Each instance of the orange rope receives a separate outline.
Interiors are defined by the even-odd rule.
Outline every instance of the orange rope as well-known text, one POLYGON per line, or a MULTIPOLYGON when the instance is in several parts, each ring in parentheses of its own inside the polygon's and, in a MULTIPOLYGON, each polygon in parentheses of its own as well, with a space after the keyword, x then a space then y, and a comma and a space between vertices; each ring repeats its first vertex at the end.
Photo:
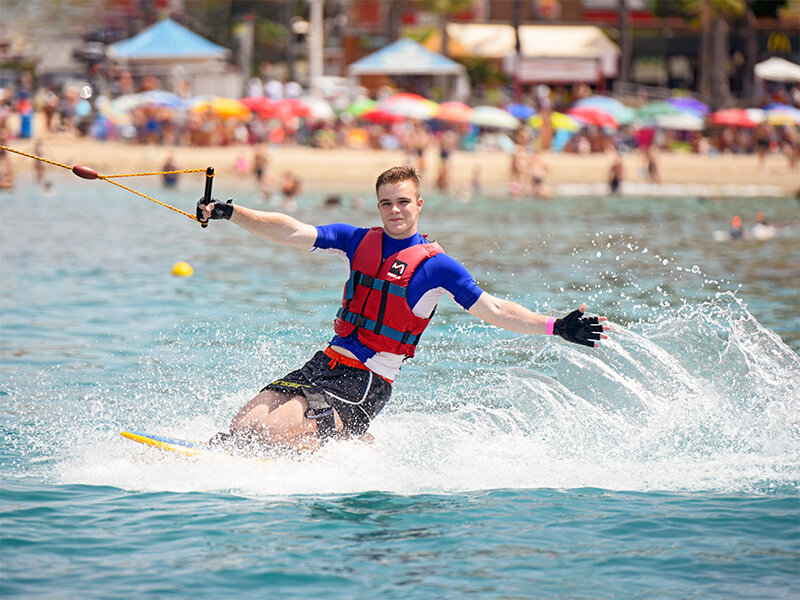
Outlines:
POLYGON ((179 213, 193 220, 198 221, 195 215, 185 212, 182 210, 153 198, 117 182, 113 181, 106 176, 98 175, 98 179, 102 179, 107 181, 110 183, 137 195, 154 202, 169 209, 179 213))
POLYGON ((0 148, 26 157, 31 158, 47 163, 64 168, 71 170, 72 168, 70 166, 43 158, 35 155, 26 153, 21 151, 10 148, 6 146, 0 145, 0 148))
MULTIPOLYGON (((119 183, 111 180, 112 178, 155 175, 179 174, 186 173, 205 172, 207 169, 192 169, 188 170, 168 171, 157 172, 128 174, 104 175, 97 174, 97 178, 108 182, 119 187, 183 215, 193 220, 198 221, 196 216, 153 198, 119 183)), ((47 159, 2 145, 0 145, 0 149, 6 150, 23 156, 67 169, 72 171, 74 169, 68 165, 47 159)))
POLYGON ((141 173, 124 174, 108 175, 103 177, 107 179, 114 178, 144 176, 158 175, 179 174, 188 173, 205 172, 207 169, 187 169, 189 170, 166 171, 141 173))

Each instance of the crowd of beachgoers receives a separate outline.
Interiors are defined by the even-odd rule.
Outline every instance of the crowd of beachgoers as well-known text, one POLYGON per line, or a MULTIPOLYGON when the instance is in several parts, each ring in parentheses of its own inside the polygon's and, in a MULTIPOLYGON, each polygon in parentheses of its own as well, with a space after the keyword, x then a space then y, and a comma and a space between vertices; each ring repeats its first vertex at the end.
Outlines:
MULTIPOLYGON (((311 94, 295 82, 250 80, 244 97, 193 96, 187 83, 169 92, 154 75, 135 80, 125 72, 102 94, 87 82, 71 82, 58 89, 36 86, 29 75, 0 91, 0 145, 11 145, 16 138, 44 138, 60 135, 169 147, 305 146, 326 150, 341 148, 403 151, 411 162, 422 164, 431 149, 439 156, 441 167, 436 179, 436 188, 445 189, 449 186, 448 159, 455 151, 496 150, 510 155, 509 192, 549 196, 543 154, 557 153, 626 155, 634 152, 642 156, 648 181, 659 182, 658 156, 674 152, 709 155, 756 154, 760 167, 768 155, 782 155, 793 170, 800 164, 800 86, 776 85, 757 107, 714 110, 689 93, 676 93, 667 99, 653 100, 643 96, 621 100, 593 92, 588 86, 560 87, 534 86, 516 101, 509 90, 482 90, 474 102, 436 102, 417 93, 383 88, 370 97, 362 87, 357 97, 342 95, 325 98, 311 94)), ((620 159, 613 161, 607 177, 613 191, 622 178, 620 159)))

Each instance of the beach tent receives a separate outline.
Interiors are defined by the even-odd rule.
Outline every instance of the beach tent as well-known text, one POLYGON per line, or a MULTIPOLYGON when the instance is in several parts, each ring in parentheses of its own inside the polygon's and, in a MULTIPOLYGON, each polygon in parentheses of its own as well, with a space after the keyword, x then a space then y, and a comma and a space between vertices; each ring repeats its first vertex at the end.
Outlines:
POLYGON ((185 79, 191 83, 194 94, 208 94, 238 98, 243 86, 242 75, 227 69, 231 51, 204 38, 171 19, 166 19, 143 30, 133 37, 108 46, 106 56, 112 63, 128 70, 135 75, 155 75, 161 77, 163 83, 176 85, 177 81, 185 79))
POLYGON ((113 44, 108 48, 107 56, 116 61, 143 62, 168 62, 201 61, 201 62, 225 60, 231 55, 229 50, 210 41, 168 18, 145 29, 133 37, 113 44))
POLYGON ((778 57, 773 57, 755 65, 754 69, 757 77, 764 80, 780 82, 800 82, 800 65, 778 57))
MULTIPOLYGON (((517 79, 523 82, 561 83, 596 82, 602 78, 611 78, 617 76, 620 51, 618 46, 603 33, 601 28, 594 26, 525 25, 519 26, 520 56, 516 56, 516 34, 513 26, 508 24, 447 23, 448 52, 455 58, 477 57, 502 60, 506 73, 511 74, 516 70, 517 79)), ((437 32, 428 38, 425 44, 428 49, 441 49, 441 35, 437 32)))
POLYGON ((457 99, 465 99, 469 93, 468 80, 464 66, 442 55, 428 49, 413 40, 407 38, 403 38, 387 46, 350 64, 347 70, 350 77, 355 78, 367 75, 386 75, 391 76, 414 75, 450 77, 456 78, 456 83, 454 95, 457 99))

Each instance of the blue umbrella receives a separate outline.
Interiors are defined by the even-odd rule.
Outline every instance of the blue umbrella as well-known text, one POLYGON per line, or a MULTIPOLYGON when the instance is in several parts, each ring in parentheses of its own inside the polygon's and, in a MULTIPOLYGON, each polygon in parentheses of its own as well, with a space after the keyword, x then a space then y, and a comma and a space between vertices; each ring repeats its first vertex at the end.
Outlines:
POLYGON ((147 105, 147 104, 175 108, 181 108, 185 107, 185 101, 180 97, 173 93, 162 90, 153 90, 138 94, 139 98, 140 104, 147 105))
POLYGON ((505 110, 518 119, 524 120, 536 114, 536 111, 531 107, 527 105, 519 103, 511 103, 506 106, 505 110))
POLYGON ((705 116, 709 114, 710 110, 709 106, 694 98, 688 97, 677 97, 668 99, 668 103, 681 112, 688 112, 693 113, 699 116, 705 116))

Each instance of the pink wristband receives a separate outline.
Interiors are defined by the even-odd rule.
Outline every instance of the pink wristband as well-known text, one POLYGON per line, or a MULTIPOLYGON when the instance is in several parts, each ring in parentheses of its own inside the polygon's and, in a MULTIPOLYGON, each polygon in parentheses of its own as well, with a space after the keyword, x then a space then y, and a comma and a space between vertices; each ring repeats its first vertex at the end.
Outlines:
POLYGON ((553 335, 553 331, 554 325, 556 318, 554 317, 550 317, 547 319, 546 326, 546 335, 553 335))

